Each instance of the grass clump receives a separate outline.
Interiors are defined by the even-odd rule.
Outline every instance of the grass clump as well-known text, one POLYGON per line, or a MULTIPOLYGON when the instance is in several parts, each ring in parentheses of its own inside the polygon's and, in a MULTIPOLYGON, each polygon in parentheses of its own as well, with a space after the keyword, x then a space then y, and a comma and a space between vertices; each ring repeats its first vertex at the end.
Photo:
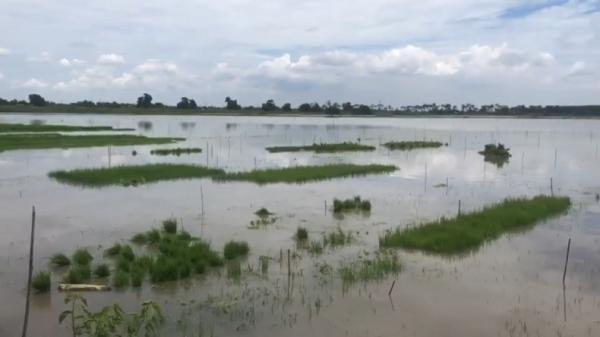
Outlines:
POLYGON ((256 215, 260 217, 267 217, 273 214, 272 212, 271 212, 267 209, 263 207, 256 211, 255 214, 256 215))
POLYGON ((342 164, 329 164, 331 165, 309 166, 304 166, 270 169, 256 170, 245 172, 227 173, 213 178, 220 181, 250 181, 258 184, 279 183, 300 183, 344 177, 356 176, 379 173, 387 173, 395 171, 396 167, 392 165, 380 165, 376 164, 366 165, 342 164))
POLYGON ((478 153, 484 156, 484 161, 492 163, 499 167, 501 167, 509 161, 511 155, 509 151, 510 149, 505 147, 504 145, 499 143, 500 144, 489 144, 485 145, 484 150, 478 153))
POLYGON ((166 233, 171 234, 175 234, 177 231, 177 220, 173 218, 171 218, 164 220, 162 223, 163 231, 166 233))
POLYGON ((184 154, 201 153, 203 149, 199 148, 181 148, 177 147, 179 148, 169 149, 155 149, 150 152, 153 155, 165 156, 172 155, 180 156, 180 155, 184 154))
POLYGON ((51 280, 50 273, 46 272, 39 272, 33 277, 32 282, 32 288, 36 290, 36 292, 41 293, 49 291, 51 286, 51 280))
POLYGON ((360 196, 356 196, 353 198, 344 200, 334 199, 333 206, 333 213, 340 213, 350 211, 357 211, 370 212, 371 208, 371 204, 369 200, 362 200, 360 196))
POLYGON ((74 284, 82 284, 88 282, 91 278, 91 269, 89 265, 74 265, 68 271, 64 278, 65 283, 74 284))
POLYGON ((104 254, 109 257, 114 257, 119 255, 121 251, 122 247, 120 243, 115 243, 114 245, 109 248, 105 250, 104 254))
POLYGON ((110 269, 108 265, 103 263, 103 264, 98 265, 94 270, 94 276, 98 278, 106 278, 110 276, 110 269))
POLYGON ((497 238, 504 233, 528 228, 539 222, 560 214, 568 210, 571 204, 569 197, 537 196, 531 199, 525 198, 507 199, 498 204, 486 207, 481 210, 449 219, 444 218, 405 230, 398 229, 387 233, 379 239, 380 247, 398 247, 421 250, 432 253, 443 254, 460 254, 478 248, 486 242, 497 238))
POLYGON ((146 243, 148 238, 147 237, 146 233, 137 233, 131 238, 131 242, 132 242, 136 244, 144 244, 146 243))
POLYGON ((308 241, 308 232, 305 228, 301 227, 298 227, 295 235, 295 239, 299 242, 305 242, 307 239, 308 241))
POLYGON ((126 272, 118 269, 113 278, 113 286, 117 289, 122 289, 128 286, 130 282, 130 275, 126 272))
POLYGON ((345 232, 340 228, 335 231, 331 232, 324 235, 323 240, 323 246, 330 246, 334 247, 349 244, 353 241, 353 237, 351 231, 345 232))
POLYGON ((127 245, 123 245, 122 247, 121 245, 120 256, 120 257, 129 262, 131 262, 135 260, 135 255, 131 246, 127 245))
POLYGON ((388 142, 382 145, 390 150, 401 150, 405 151, 410 150, 422 148, 438 148, 444 145, 442 142, 434 141, 400 141, 396 142, 388 142))
POLYGON ((93 260, 93 256, 90 254, 88 250, 84 248, 81 248, 76 250, 73 254, 72 259, 75 264, 80 265, 89 265, 92 260, 93 260))
POLYGON ((87 187, 101 187, 114 185, 129 186, 136 186, 140 184, 150 183, 159 181, 209 177, 224 174, 222 170, 193 165, 175 164, 146 164, 148 165, 128 166, 119 166, 108 168, 79 169, 68 171, 55 171, 49 173, 49 177, 63 183, 87 187))
POLYGON ((50 257, 50 264, 56 267, 63 267, 68 266, 71 264, 71 260, 64 254, 60 253, 57 253, 50 257))
POLYGON ((318 153, 332 153, 336 152, 359 151, 374 151, 376 147, 357 143, 347 142, 341 143, 333 143, 329 144, 325 143, 315 143, 311 145, 307 146, 281 146, 267 147, 266 150, 271 153, 289 152, 310 151, 318 153))
POLYGON ((382 280, 390 274, 398 274, 401 270, 401 265, 398 258, 395 254, 387 252, 378 252, 373 259, 365 259, 353 262, 342 266, 339 271, 344 287, 349 286, 358 282, 365 282, 375 280, 382 280))
POLYGON ((224 249, 224 258, 228 260, 232 260, 242 256, 246 256, 249 252, 249 247, 247 242, 239 241, 230 241, 225 244, 224 249))
POLYGON ((57 148, 79 148, 83 147, 118 146, 171 143, 182 140, 177 138, 151 138, 143 136, 133 135, 66 135, 55 133, 42 133, 38 134, 4 134, 0 135, 0 152, 14 150, 42 149, 57 148))

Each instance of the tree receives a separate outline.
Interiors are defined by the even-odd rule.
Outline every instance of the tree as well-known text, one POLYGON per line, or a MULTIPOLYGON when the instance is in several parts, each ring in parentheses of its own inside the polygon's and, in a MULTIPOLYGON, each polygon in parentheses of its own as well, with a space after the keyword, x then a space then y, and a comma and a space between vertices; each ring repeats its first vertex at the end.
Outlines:
POLYGON ((342 104, 342 108, 343 112, 348 113, 352 113, 353 111, 353 105, 349 102, 347 102, 342 104))
POLYGON ((337 115, 341 114, 341 112, 340 107, 338 103, 332 103, 328 101, 326 104, 324 109, 326 114, 331 115, 337 115))
POLYGON ((275 104, 273 99, 270 99, 266 101, 268 102, 263 103, 261 109, 263 110, 261 111, 268 112, 275 111, 279 109, 276 104, 275 104))
POLYGON ((238 104, 237 100, 233 100, 228 95, 225 99, 226 105, 226 109, 231 110, 239 110, 241 109, 241 105, 238 104))
POLYGON ((357 114, 363 115, 372 114, 372 111, 370 107, 366 105, 362 104, 361 105, 360 104, 356 110, 355 110, 357 114))
POLYGON ((182 97, 181 100, 176 106, 179 109, 196 109, 197 107, 197 105, 194 99, 189 99, 186 97, 182 97))
POLYGON ((32 105, 42 107, 40 106, 45 106, 49 103, 40 95, 38 94, 30 94, 29 97, 29 103, 32 105))
POLYGON ((322 110, 321 106, 317 103, 302 103, 298 108, 299 111, 308 113, 309 112, 321 112, 322 110))
POLYGON ((143 96, 139 97, 138 97, 136 106, 139 108, 148 108, 152 106, 152 99, 153 99, 151 95, 147 93, 144 93, 143 96))
POLYGON ((288 112, 292 110, 291 105, 290 103, 286 103, 282 105, 281 110, 284 111, 288 112))

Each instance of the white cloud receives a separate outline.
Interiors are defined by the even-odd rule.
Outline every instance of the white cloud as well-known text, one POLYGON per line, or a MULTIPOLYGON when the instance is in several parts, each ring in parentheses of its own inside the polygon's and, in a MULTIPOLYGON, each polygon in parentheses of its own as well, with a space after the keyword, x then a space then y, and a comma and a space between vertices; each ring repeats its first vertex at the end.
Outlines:
POLYGON ((67 67, 84 64, 85 62, 82 60, 75 58, 71 59, 63 58, 59 60, 59 64, 62 66, 67 67))
POLYGON ((30 79, 20 85, 21 88, 28 89, 43 89, 47 87, 48 85, 47 83, 37 79, 33 78, 30 79))
POLYGON ((125 63, 125 59, 122 55, 114 54, 116 53, 112 53, 108 54, 103 54, 98 57, 97 62, 98 64, 109 65, 116 65, 125 63))
POLYGON ((10 54, 12 52, 9 49, 0 47, 0 56, 5 56, 10 54))
POLYGON ((0 72, 0 80, 3 80, 4 78, 4 74, 0 72))
POLYGON ((38 56, 34 56, 28 57, 28 59, 27 60, 31 62, 43 63, 47 63, 52 61, 52 57, 50 53, 47 51, 42 51, 38 56))

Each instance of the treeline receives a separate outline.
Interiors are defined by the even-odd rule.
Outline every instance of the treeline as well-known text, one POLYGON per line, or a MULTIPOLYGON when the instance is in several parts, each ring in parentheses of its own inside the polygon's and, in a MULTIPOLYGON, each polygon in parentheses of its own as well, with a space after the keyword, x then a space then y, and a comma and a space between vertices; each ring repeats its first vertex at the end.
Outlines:
POLYGON ((242 106, 237 100, 226 96, 223 106, 199 106, 194 99, 183 96, 175 106, 170 106, 153 100, 152 95, 145 93, 136 99, 136 103, 102 102, 94 102, 90 100, 85 100, 66 104, 50 102, 38 94, 30 94, 27 101, 23 100, 8 100, 0 98, 0 111, 10 112, 12 106, 15 112, 19 110, 15 107, 48 107, 45 109, 54 111, 65 107, 65 112, 99 108, 103 110, 117 110, 124 113, 129 112, 144 113, 145 109, 184 110, 188 113, 207 111, 239 111, 247 113, 275 113, 284 114, 288 113, 303 114, 344 115, 370 115, 443 116, 540 116, 600 116, 600 105, 574 106, 566 106, 550 105, 546 106, 536 105, 524 106, 526 105, 511 106, 495 104, 478 106, 471 104, 454 105, 448 104, 428 104, 394 107, 380 104, 376 105, 354 104, 349 102, 339 103, 328 101, 322 104, 315 102, 303 103, 294 108, 290 103, 277 104, 272 98, 258 106, 242 106))

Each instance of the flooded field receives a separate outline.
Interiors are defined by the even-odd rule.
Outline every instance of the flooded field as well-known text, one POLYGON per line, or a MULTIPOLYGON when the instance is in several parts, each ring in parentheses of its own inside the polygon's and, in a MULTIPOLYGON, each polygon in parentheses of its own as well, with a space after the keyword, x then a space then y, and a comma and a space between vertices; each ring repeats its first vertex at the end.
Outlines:
MULTIPOLYGON (((187 139, 178 144, 7 151, 0 153, 0 337, 20 335, 25 302, 31 206, 37 207, 34 271, 49 270, 48 258, 55 253, 69 253, 86 246, 99 261, 103 251, 117 241, 127 242, 134 234, 159 227, 165 218, 175 218, 192 235, 205 239, 219 252, 228 240, 247 240, 251 251, 236 274, 224 267, 187 280, 153 285, 146 281, 141 288, 83 294, 93 309, 116 303, 128 310, 137 309, 144 299, 159 303, 166 317, 161 336, 430 336, 600 336, 600 189, 600 120, 363 118, 48 115, 0 115, 0 123, 29 123, 34 120, 57 124, 136 129, 118 133, 187 139), (567 214, 542 223, 525 232, 505 235, 464 256, 444 257, 396 249, 402 271, 378 281, 343 284, 339 271, 342 265, 372 257, 379 249, 379 237, 387 231, 458 214, 459 203, 462 212, 470 212, 508 198, 552 194, 571 197, 572 206, 567 214), (149 163, 195 164, 232 171, 343 163, 395 165, 398 169, 392 173, 343 178, 299 184, 257 184, 249 182, 219 182, 208 178, 159 182, 145 185, 90 188, 62 184, 48 177, 49 171, 145 164, 149 163), (324 234, 339 230, 352 233, 353 241, 338 247, 325 247, 319 255, 297 246, 294 237, 299 226, 307 229, 309 238, 319 239, 324 234), (268 153, 266 147, 351 142, 374 146, 375 151, 327 153, 303 152, 268 153), (333 198, 347 199, 358 196, 371 202, 371 212, 332 213, 333 198), (480 153, 488 143, 504 143, 511 151, 510 160, 502 165, 486 162, 480 153), (445 146, 394 152, 381 145, 391 141, 437 140, 445 146), (154 148, 201 148, 203 152, 174 156, 157 156, 150 153, 154 148), (572 243, 565 292, 561 284, 568 238, 572 243), (256 225, 256 211, 263 207, 274 213, 268 224, 256 225)), ((64 294, 56 289, 61 274, 53 273, 52 292, 32 295, 29 336, 71 336, 69 324, 58 324, 59 314, 65 309, 64 294)))

